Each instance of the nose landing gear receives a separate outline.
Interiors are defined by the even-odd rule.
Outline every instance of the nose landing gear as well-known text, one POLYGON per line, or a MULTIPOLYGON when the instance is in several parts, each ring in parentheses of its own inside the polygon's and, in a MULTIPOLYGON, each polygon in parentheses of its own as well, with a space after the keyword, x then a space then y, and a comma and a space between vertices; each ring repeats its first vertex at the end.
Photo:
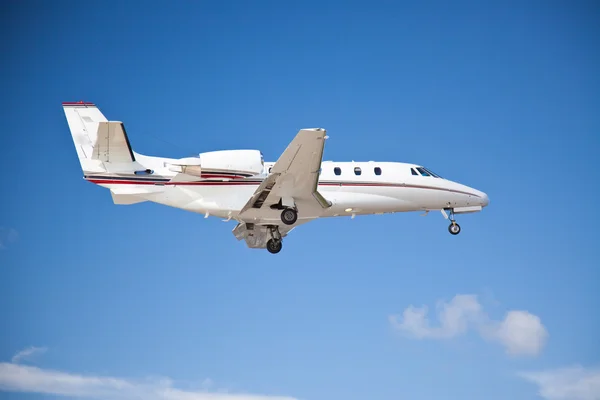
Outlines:
POLYGON ((456 221, 452 220, 451 224, 449 225, 448 230, 452 235, 456 235, 460 233, 461 230, 460 225, 457 224, 456 221))
POLYGON ((453 235, 457 235, 460 233, 461 229, 460 225, 455 221, 454 216, 454 212, 451 208, 447 210, 451 213, 450 214, 449 218, 448 216, 445 209, 442 209, 441 212, 445 219, 449 219, 451 222, 449 226, 448 227, 448 231, 453 235))

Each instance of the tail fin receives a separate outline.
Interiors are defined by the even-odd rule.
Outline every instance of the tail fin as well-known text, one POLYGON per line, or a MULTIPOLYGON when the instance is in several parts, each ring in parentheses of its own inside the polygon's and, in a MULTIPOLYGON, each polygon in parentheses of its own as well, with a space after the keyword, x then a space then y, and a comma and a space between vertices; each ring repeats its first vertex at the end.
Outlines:
POLYGON ((117 164, 130 164, 135 162, 135 156, 128 139, 123 123, 115 121, 108 121, 95 104, 82 102, 75 103, 69 102, 62 104, 82 169, 86 173, 100 173, 105 172, 110 168, 104 163, 117 164))

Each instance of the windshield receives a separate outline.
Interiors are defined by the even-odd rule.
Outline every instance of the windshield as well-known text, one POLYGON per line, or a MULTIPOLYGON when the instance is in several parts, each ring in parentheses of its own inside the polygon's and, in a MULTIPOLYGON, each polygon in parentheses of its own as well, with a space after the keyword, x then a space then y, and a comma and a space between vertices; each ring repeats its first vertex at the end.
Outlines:
POLYGON ((441 178, 441 177, 430 170, 424 167, 418 167, 416 168, 422 176, 426 176, 427 177, 429 176, 437 178, 441 178))

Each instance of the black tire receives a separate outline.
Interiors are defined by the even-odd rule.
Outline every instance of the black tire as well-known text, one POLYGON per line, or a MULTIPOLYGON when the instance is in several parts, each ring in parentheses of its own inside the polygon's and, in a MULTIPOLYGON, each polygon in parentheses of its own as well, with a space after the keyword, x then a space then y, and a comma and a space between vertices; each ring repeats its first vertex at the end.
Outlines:
POLYGON ((453 235, 457 235, 459 234, 461 230, 460 225, 459 225, 456 223, 451 223, 448 228, 448 231, 453 235))
POLYGON ((298 216, 297 211, 291 208, 287 208, 281 212, 281 219, 284 224, 289 225, 293 225, 297 220, 298 216))
POLYGON ((267 250, 272 254, 276 254, 280 252, 282 248, 282 242, 281 240, 270 239, 267 243, 267 250))

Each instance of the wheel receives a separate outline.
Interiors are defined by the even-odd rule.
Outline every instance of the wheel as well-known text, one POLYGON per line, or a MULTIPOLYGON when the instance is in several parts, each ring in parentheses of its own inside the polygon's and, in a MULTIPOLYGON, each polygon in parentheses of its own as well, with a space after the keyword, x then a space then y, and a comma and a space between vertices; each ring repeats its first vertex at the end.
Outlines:
POLYGON ((293 225, 297 220, 298 216, 296 210, 295 210, 291 208, 286 208, 288 209, 283 210, 281 214, 281 219, 284 224, 289 225, 293 225))
POLYGON ((280 252, 282 248, 282 240, 270 239, 267 243, 267 250, 272 254, 276 254, 280 252))
POLYGON ((448 230, 452 235, 456 235, 460 233, 461 230, 460 225, 459 225, 455 222, 454 222, 449 225, 448 230))

